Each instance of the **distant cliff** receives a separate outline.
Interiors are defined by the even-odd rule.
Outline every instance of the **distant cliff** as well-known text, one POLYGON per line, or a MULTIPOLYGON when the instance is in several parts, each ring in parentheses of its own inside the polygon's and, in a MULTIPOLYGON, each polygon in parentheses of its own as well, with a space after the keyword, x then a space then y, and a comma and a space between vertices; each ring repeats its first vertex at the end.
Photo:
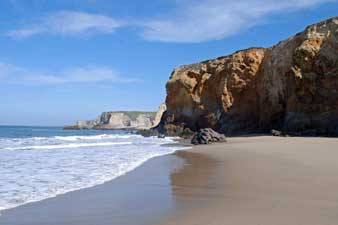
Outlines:
POLYGON ((112 130, 119 129, 133 129, 137 130, 148 129, 158 125, 163 112, 163 108, 166 105, 161 105, 158 112, 153 112, 131 111, 104 112, 100 115, 94 120, 81 120, 77 121, 75 125, 65 126, 64 129, 112 129, 112 130))
POLYGON ((270 48, 255 48, 239 51, 231 55, 194 64, 175 68, 166 86, 167 92, 166 103, 167 109, 158 128, 160 132, 166 133, 181 132, 187 129, 195 131, 201 128, 210 127, 218 131, 229 135, 238 133, 259 132, 265 132, 271 129, 277 129, 296 134, 325 135, 338 135, 338 17, 336 17, 307 27, 304 31, 270 48))

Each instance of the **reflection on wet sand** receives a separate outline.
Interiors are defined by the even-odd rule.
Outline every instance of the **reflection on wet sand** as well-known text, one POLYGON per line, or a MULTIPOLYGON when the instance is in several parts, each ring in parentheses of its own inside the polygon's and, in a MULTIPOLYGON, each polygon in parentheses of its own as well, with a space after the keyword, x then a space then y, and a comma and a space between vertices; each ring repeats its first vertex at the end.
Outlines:
POLYGON ((176 209, 178 213, 182 212, 186 213, 196 208, 207 207, 210 200, 217 197, 217 192, 211 191, 212 190, 216 190, 219 182, 216 168, 220 165, 221 162, 219 162, 215 159, 207 156, 207 155, 194 152, 186 151, 180 151, 176 153, 176 156, 185 160, 184 166, 181 168, 172 172, 170 176, 171 183, 172 189, 172 196, 174 201, 176 205, 176 209))

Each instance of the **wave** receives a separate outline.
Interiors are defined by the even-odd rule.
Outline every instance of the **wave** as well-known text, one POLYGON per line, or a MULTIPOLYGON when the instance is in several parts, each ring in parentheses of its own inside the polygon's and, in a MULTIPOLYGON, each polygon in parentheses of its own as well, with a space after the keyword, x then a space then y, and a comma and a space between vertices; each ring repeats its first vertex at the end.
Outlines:
POLYGON ((84 135, 80 132, 72 136, 60 136, 40 137, 18 138, 0 138, 0 169, 1 173, 0 198, 0 211, 28 203, 38 201, 49 198, 72 191, 90 187, 106 182, 129 172, 151 158, 172 153, 179 149, 184 149, 184 147, 165 145, 166 144, 175 143, 174 138, 168 138, 160 139, 156 137, 145 138, 139 135, 129 134, 104 134, 84 135), (58 151, 53 149, 62 149, 58 151))
MULTIPOLYGON (((0 218, 1 216, 1 211, 29 203, 35 202, 54 197, 70 192, 99 185, 123 175, 133 170, 151 158, 172 153, 180 149, 190 149, 187 147, 174 147, 168 148, 164 147, 161 151, 154 150, 158 148, 156 148, 149 151, 143 151, 146 149, 137 149, 131 158, 119 157, 113 157, 121 160, 114 163, 104 164, 103 168, 101 167, 97 167, 97 162, 90 160, 98 170, 94 173, 89 167, 88 169, 86 162, 81 161, 79 165, 84 168, 77 168, 72 166, 71 172, 65 176, 59 176, 62 178, 66 178, 73 174, 85 179, 80 179, 77 181, 67 182, 67 180, 62 181, 62 179, 53 180, 53 179, 43 183, 41 186, 20 186, 20 189, 24 187, 26 190, 17 195, 17 193, 3 192, 8 194, 2 200, 0 197, 0 218), (81 175, 76 173, 81 170, 81 175), (110 165, 108 169, 106 165, 110 165)), ((28 179, 30 183, 36 183, 41 184, 41 181, 36 182, 33 180, 28 179)), ((35 180, 39 178, 40 174, 35 174, 35 180)), ((62 172, 66 171, 63 165, 62 172)), ((52 169, 54 174, 56 169, 52 169)), ((45 178, 47 174, 43 174, 45 178)), ((103 157, 106 159, 110 157, 103 157)), ((0 192, 1 194, 1 187, 0 192)))
POLYGON ((142 136, 140 135, 132 134, 128 135, 110 134, 103 134, 99 135, 83 135, 65 136, 61 136, 41 137, 34 137, 14 138, 1 138, 0 136, 0 141, 4 141, 9 140, 17 142, 20 141, 42 141, 53 140, 70 141, 89 140, 96 140, 115 139, 121 139, 138 138, 142 138, 142 136))
POLYGON ((124 139, 133 138, 142 137, 139 135, 113 135, 104 134, 100 135, 82 136, 55 136, 54 138, 58 140, 69 141, 87 140, 94 140, 111 139, 124 139))
POLYGON ((105 146, 120 145, 130 145, 133 143, 131 142, 101 142, 99 143, 77 143, 79 144, 73 143, 69 144, 57 145, 46 145, 30 146, 12 147, 2 148, 5 150, 26 150, 45 149, 47 150, 52 149, 65 149, 72 148, 91 147, 105 146))

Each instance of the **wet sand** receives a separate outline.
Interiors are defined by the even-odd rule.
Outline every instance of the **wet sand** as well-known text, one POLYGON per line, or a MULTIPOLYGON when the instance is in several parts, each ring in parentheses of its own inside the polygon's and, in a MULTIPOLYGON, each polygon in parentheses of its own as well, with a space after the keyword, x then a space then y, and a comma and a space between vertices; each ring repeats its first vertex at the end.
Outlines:
POLYGON ((227 143, 195 147, 191 150, 180 151, 175 154, 152 159, 133 171, 112 181, 95 187, 73 192, 39 202, 29 204, 2 212, 0 219, 0 225, 229 225, 338 225, 338 139, 320 138, 290 138, 262 137, 251 137, 229 138, 227 143))

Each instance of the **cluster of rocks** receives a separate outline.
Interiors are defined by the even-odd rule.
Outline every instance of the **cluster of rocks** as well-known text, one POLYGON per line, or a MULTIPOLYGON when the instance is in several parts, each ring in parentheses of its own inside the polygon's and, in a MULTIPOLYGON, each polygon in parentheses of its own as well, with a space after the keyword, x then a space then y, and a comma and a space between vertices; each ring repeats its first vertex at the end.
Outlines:
POLYGON ((209 127, 221 133, 228 135, 247 133, 269 132, 273 129, 280 130, 291 135, 321 135, 338 136, 338 17, 309 26, 303 31, 285 40, 270 48, 252 48, 236 52, 231 55, 194 64, 179 67, 174 70, 166 86, 167 94, 166 100, 167 110, 162 118, 159 128, 161 132, 170 134, 188 129, 195 132, 202 128, 209 127))

